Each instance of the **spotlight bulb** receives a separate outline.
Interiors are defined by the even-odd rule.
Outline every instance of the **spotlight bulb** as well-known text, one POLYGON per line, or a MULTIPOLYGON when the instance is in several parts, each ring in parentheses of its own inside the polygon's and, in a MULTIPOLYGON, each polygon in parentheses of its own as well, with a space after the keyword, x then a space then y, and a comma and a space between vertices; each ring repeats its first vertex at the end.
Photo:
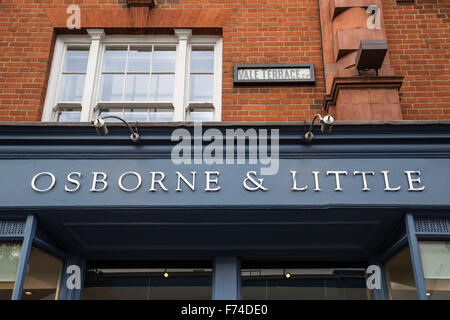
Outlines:
POLYGON ((322 133, 327 134, 331 133, 334 122, 334 118, 330 115, 326 115, 321 121, 321 129, 322 133))
POLYGON ((104 120, 100 118, 98 118, 94 121, 94 125, 98 135, 101 136, 105 136, 108 134, 108 130, 106 124, 104 120))

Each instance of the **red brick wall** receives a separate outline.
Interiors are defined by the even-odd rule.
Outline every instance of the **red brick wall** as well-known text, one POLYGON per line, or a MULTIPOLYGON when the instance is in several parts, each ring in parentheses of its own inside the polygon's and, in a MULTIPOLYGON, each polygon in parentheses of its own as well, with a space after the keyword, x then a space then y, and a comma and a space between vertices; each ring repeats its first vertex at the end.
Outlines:
MULTIPOLYGON (((53 28, 44 9, 60 7, 64 8, 73 3, 81 3, 81 1, 55 0, 0 0, 0 121, 40 121, 46 92, 46 86, 51 57, 53 41, 53 28)), ((83 8, 106 7, 122 8, 125 0, 85 0, 83 8), (107 6, 107 2, 112 3, 107 6)))
MULTIPOLYGON (((320 111, 324 90, 319 19, 318 15, 317 0, 159 0, 156 8, 175 9, 185 8, 194 9, 235 9, 234 13, 223 28, 224 55, 223 60, 223 105, 222 120, 227 121, 290 121, 309 120, 313 114, 320 111), (285 86, 233 87, 232 68, 234 64, 250 64, 255 63, 314 63, 316 70, 316 86, 285 86)), ((450 119, 450 95, 449 48, 450 44, 449 15, 449 6, 435 4, 440 0, 417 0, 418 4, 413 6, 397 6, 393 0, 385 0, 384 5, 386 31, 389 41, 391 62, 397 74, 406 76, 402 89, 402 104, 404 119, 450 119)), ((69 4, 76 3, 84 10, 107 8, 127 10, 124 0, 0 0, 0 121, 40 121, 45 94, 53 41, 53 27, 44 9, 55 8, 65 9, 69 4)))
POLYGON ((416 5, 397 5, 395 0, 384 0, 383 4, 385 25, 388 41, 391 62, 396 74, 405 76, 401 91, 402 96, 401 100, 403 120, 432 120, 445 119, 450 120, 450 0, 416 0, 416 5))
MULTIPOLYGON (((224 54, 223 59, 223 110, 222 117, 224 121, 289 121, 310 119, 311 115, 321 110, 320 100, 323 96, 323 84, 318 11, 316 0, 245 0, 235 1, 213 0, 160 0, 156 8, 219 9, 235 9, 235 13, 223 29, 224 54), (232 76, 232 66, 240 63, 244 64, 259 63, 314 63, 316 68, 317 86, 233 87, 232 76)), ((0 0, 0 121, 40 121, 46 90, 45 86, 51 57, 53 28, 45 12, 46 8, 64 8, 73 3, 80 5, 81 11, 97 8, 124 8, 125 0, 0 0)))
POLYGON ((229 25, 224 28, 223 33, 224 55, 223 62, 224 66, 223 83, 223 110, 222 117, 224 121, 289 121, 310 120, 313 114, 321 111, 321 101, 324 91, 320 30, 317 0, 277 0, 273 1, 259 0, 249 0, 245 1, 233 1, 238 10, 229 25), (263 64, 314 63, 316 73, 316 86, 252 87, 233 87, 232 78, 232 68, 234 64, 253 64, 263 64))

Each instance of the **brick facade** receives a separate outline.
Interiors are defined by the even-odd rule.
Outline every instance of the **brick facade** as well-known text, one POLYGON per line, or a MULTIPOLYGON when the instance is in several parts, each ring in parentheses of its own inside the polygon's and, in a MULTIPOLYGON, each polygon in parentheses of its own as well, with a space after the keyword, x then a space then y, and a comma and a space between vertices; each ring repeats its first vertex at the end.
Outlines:
POLYGON ((402 95, 401 100, 403 119, 408 120, 450 120, 450 1, 426 0, 416 0, 416 5, 397 5, 395 0, 383 1, 385 25, 390 51, 391 64, 396 73, 405 76, 404 81, 400 91, 402 95))
MULTIPOLYGON (((156 18, 160 12, 160 17, 169 17, 171 11, 184 9, 182 21, 174 19, 173 28, 182 23, 196 31, 213 32, 215 23, 219 25, 223 36, 223 90, 222 121, 295 121, 310 120, 313 114, 321 111, 325 92, 322 53, 321 30, 317 0, 240 0, 236 1, 218 0, 158 0, 150 16, 141 16, 139 12, 135 15, 126 5, 126 0, 3 0, 0 4, 0 121, 40 121, 43 107, 55 33, 65 31, 54 24, 60 20, 64 21, 64 10, 71 3, 79 4, 83 16, 101 17, 103 11, 105 23, 113 23, 106 16, 115 11, 114 21, 122 21, 119 29, 110 32, 125 33, 126 16, 137 24, 129 27, 138 28, 146 23, 151 27, 170 27, 170 21, 156 18), (276 64, 299 63, 314 63, 316 73, 316 84, 295 86, 233 86, 233 64, 276 64), (211 15, 209 10, 202 19, 197 19, 202 9, 215 9, 219 14, 211 15), (221 15, 220 10, 230 12, 221 15)), ((450 5, 441 0, 417 0, 415 5, 397 5, 395 0, 384 0, 383 4, 385 29, 389 46, 390 61, 396 75, 405 76, 400 93, 403 119, 450 119, 450 5)))

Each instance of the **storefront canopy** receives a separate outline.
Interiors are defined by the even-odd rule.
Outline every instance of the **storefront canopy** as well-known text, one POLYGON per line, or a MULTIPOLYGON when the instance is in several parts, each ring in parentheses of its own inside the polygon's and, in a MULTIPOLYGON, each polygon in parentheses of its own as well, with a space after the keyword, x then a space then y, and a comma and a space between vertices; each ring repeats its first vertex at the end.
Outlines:
POLYGON ((201 259, 219 255, 232 255, 252 259, 274 259, 315 261, 329 260, 366 261, 393 243, 406 213, 425 215, 448 215, 450 208, 450 123, 412 122, 403 121, 395 123, 338 123, 330 135, 320 134, 319 128, 314 129, 315 139, 309 143, 302 138, 309 127, 302 124, 275 124, 208 123, 201 128, 188 123, 143 125, 137 127, 141 138, 138 143, 131 143, 128 130, 118 124, 109 125, 109 136, 97 136, 92 124, 5 123, 0 125, 0 220, 23 219, 31 213, 38 218, 40 227, 55 239, 63 251, 76 253, 90 259, 139 259, 153 257, 168 259, 201 259), (234 137, 242 132, 247 135, 246 144, 234 137), (179 154, 187 155, 189 149, 191 164, 179 154), (253 150, 252 139, 258 142, 253 150))

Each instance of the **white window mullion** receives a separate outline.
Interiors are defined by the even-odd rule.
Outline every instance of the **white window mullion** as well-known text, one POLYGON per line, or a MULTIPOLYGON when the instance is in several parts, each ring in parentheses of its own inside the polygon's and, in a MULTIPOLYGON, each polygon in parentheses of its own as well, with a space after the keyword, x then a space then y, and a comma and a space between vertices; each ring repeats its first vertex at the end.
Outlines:
POLYGON ((222 39, 218 39, 215 46, 214 55, 215 55, 214 60, 214 91, 213 95, 214 113, 214 121, 221 121, 222 119, 221 106, 222 108, 222 54, 223 56, 222 49, 222 39))
MULTIPOLYGON (((125 101, 125 96, 126 84, 128 73, 128 64, 130 49, 130 45, 128 45, 127 48, 127 52, 125 64, 124 78, 123 83, 122 90, 121 101, 125 101)), ((123 115, 122 116, 123 118, 123 115)))
POLYGON ((189 40, 192 34, 192 29, 176 29, 175 34, 178 39, 178 47, 176 59, 175 77, 174 92, 174 121, 185 121, 186 95, 186 89, 187 69, 188 48, 189 40))
POLYGON ((100 57, 100 47, 101 41, 104 36, 104 29, 88 29, 87 32, 91 38, 91 42, 88 61, 85 81, 83 94, 81 116, 80 122, 86 122, 90 121, 91 113, 93 109, 94 94, 94 88, 97 71, 98 62, 100 57))
POLYGON ((57 37, 56 41, 51 69, 51 74, 48 82, 46 98, 42 117, 42 121, 47 122, 52 121, 56 121, 54 115, 54 109, 56 105, 58 85, 60 77, 61 77, 63 60, 64 50, 64 41, 57 37))
MULTIPOLYGON (((155 47, 153 44, 151 47, 152 52, 151 53, 150 68, 149 73, 150 71, 149 78, 149 82, 147 90, 147 100, 149 101, 151 98, 151 91, 152 75, 153 71, 154 55, 155 47)), ((150 121, 149 118, 148 116, 148 121, 150 121)))

